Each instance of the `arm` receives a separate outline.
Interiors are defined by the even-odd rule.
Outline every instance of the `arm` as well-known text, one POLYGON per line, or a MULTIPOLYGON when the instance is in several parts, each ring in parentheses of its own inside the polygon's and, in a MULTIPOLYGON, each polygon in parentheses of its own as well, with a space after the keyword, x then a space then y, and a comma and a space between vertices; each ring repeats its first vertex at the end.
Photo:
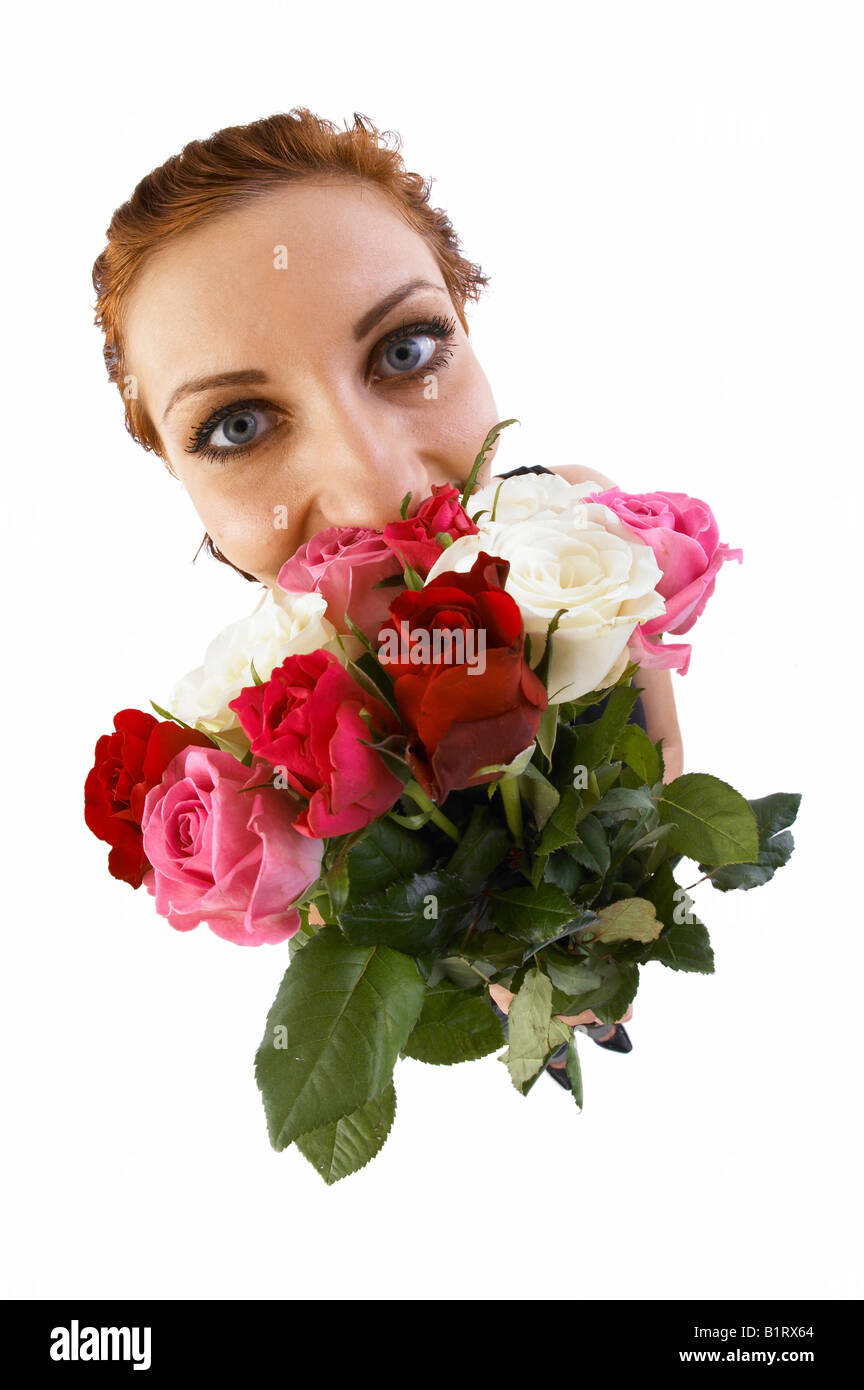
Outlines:
POLYGON ((634 681, 641 688, 648 735, 653 742, 663 739, 662 749, 664 762, 664 782, 668 783, 683 773, 683 746, 676 708, 670 670, 649 670, 641 668, 634 681))

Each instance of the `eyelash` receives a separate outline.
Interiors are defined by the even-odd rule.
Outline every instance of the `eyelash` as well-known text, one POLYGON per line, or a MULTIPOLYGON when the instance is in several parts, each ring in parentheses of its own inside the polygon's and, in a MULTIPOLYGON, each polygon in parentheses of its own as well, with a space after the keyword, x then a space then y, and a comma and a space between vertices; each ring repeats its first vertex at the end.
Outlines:
MULTIPOLYGON (((410 336, 425 336, 439 340, 439 348, 431 359, 413 372, 380 379, 388 384, 404 382, 415 382, 420 374, 436 373, 446 366, 454 350, 451 341, 456 331, 456 318, 436 315, 426 320, 403 324, 380 340, 376 347, 376 357, 381 356, 388 346, 410 336)), ((200 453, 203 457, 226 463, 229 456, 233 459, 247 455, 257 447, 256 440, 247 446, 239 445, 230 449, 208 446, 207 441, 223 421, 245 410, 275 410, 269 402, 256 399, 235 401, 219 407, 193 429, 185 447, 188 453, 200 453)))
POLYGON ((398 328, 393 330, 380 340, 377 349, 379 355, 391 344, 412 336, 425 336, 438 339, 441 345, 439 350, 429 362, 412 374, 405 373, 384 380, 390 381, 413 380, 418 372, 437 371, 443 366, 452 354, 453 349, 450 344, 456 330, 456 318, 436 315, 422 322, 404 323, 398 328))

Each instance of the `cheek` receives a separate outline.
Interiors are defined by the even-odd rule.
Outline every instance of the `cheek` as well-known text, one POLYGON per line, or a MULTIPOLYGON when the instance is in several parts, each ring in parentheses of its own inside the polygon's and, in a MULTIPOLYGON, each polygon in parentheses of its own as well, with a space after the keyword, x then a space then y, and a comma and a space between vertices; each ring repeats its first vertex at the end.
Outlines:
POLYGON ((476 426, 478 421, 485 421, 491 414, 495 423, 495 403, 489 383, 479 362, 471 350, 467 349, 458 366, 444 369, 438 376, 440 401, 446 405, 449 399, 452 403, 452 408, 462 416, 466 423, 476 426))
MULTIPOLYGON (((447 450, 454 477, 467 478, 475 458, 487 435, 500 418, 489 383, 478 361, 472 354, 460 372, 447 381, 447 370, 441 374, 438 399, 435 403, 435 424, 447 450)), ((479 483, 489 480, 491 462, 500 444, 500 436, 488 454, 478 477, 479 483)))
POLYGON ((460 349, 459 355, 446 367, 433 376, 429 387, 430 395, 422 400, 415 411, 413 429, 417 442, 433 446, 439 453, 448 452, 455 462, 468 458, 467 472, 486 435, 499 418, 491 388, 482 367, 471 351, 460 349))
POLYGON ((223 555, 239 568, 266 583, 273 583, 282 563, 302 544, 302 507, 289 505, 275 495, 270 496, 271 490, 250 472, 242 478, 235 479, 204 486, 194 480, 189 481, 187 489, 203 526, 223 555))

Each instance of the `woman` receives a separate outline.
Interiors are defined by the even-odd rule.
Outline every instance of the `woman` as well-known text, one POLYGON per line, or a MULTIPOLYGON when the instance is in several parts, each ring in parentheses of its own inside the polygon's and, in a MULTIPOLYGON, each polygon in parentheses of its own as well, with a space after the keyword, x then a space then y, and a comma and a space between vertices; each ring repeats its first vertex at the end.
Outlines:
MULTIPOLYGON (((429 205, 430 182, 406 170, 399 154, 362 115, 344 130, 301 107, 247 126, 228 128, 188 146, 141 181, 129 201, 115 212, 93 272, 108 375, 123 395, 127 428, 185 487, 206 529, 203 545, 249 580, 272 587, 283 562, 312 535, 329 525, 384 527, 409 491, 415 508, 436 483, 465 482, 481 441, 501 416, 469 339, 465 309, 488 281, 478 266, 465 259, 448 216, 429 205)), ((642 671, 645 724, 652 739, 663 738, 667 780, 682 771, 681 741, 668 671, 642 671)), ((599 1024, 589 1011, 566 1021, 596 1027, 596 1041, 629 1051, 625 1030, 599 1024)), ((612 483, 591 469, 570 465, 552 469, 572 482, 612 483)), ((493 986, 498 1006, 509 1008, 509 992, 493 986)), ((489 481, 492 450, 478 481, 489 481)))

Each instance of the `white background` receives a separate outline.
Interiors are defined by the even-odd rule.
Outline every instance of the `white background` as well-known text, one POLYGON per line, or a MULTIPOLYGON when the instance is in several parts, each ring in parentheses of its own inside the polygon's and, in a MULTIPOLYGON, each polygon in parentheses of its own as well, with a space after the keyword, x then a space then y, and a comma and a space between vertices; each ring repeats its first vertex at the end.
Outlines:
POLYGON ((860 720, 862 268, 862 9, 843 3, 438 4, 426 7, 208 3, 16 7, 7 48, 4 183, 5 495, 4 874, 2 1025, 6 1292, 17 1297, 452 1298, 848 1298, 860 1296, 861 917, 859 899, 860 720), (118 395, 105 381, 89 275, 111 213, 142 175, 195 136, 300 104, 341 123, 358 110, 402 134, 407 167, 434 177, 433 202, 448 209, 466 250, 493 278, 471 324, 501 415, 521 418, 502 440, 498 468, 557 461, 595 465, 626 487, 682 489, 708 499, 745 564, 726 566, 696 638, 690 674, 676 681, 688 770, 715 771, 751 797, 782 789, 804 792, 794 861, 764 890, 724 897, 703 884, 694 896, 715 942, 717 974, 707 978, 645 968, 626 1057, 583 1043, 585 1113, 545 1078, 522 1100, 495 1058, 450 1070, 399 1064, 397 1125, 368 1170, 328 1190, 299 1154, 270 1151, 251 1063, 287 954, 277 948, 242 951, 205 931, 178 934, 106 869, 107 849, 84 829, 81 791, 95 741, 118 708, 161 698, 220 626, 251 608, 257 591, 212 561, 189 564, 203 530, 177 484, 124 434, 118 395))

